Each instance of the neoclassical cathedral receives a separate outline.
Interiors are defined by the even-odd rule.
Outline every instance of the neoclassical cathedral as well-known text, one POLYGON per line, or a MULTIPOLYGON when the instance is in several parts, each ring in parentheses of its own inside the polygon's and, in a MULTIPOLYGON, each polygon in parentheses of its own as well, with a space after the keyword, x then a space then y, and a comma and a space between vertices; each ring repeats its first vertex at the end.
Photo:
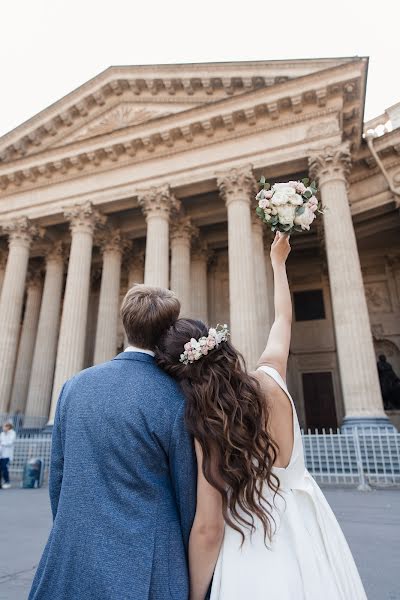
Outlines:
POLYGON ((294 305, 293 332, 288 379, 303 427, 314 429, 359 425, 400 425, 400 411, 384 409, 377 365, 381 353, 400 377, 400 104, 368 123, 363 123, 368 58, 351 58, 111 67, 0 139, 0 414, 23 414, 25 426, 51 423, 62 384, 81 369, 106 361, 123 349, 125 341, 119 315, 120 302, 127 289, 136 282, 171 287, 181 299, 182 315, 200 318, 212 324, 228 323, 235 343, 253 369, 266 342, 273 315, 273 278, 269 256, 270 234, 260 220, 254 218, 257 181, 263 174, 271 183, 309 176, 316 179, 326 211, 308 233, 293 235, 288 268, 294 305))

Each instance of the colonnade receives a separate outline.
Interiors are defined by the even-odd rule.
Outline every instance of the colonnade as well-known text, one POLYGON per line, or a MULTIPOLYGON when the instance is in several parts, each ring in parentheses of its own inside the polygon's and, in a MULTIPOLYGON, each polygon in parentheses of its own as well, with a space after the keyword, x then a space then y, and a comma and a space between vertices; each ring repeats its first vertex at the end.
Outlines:
MULTIPOLYGON (((89 203, 74 206, 65 211, 65 218, 70 224, 71 239, 65 289, 62 299, 66 247, 60 241, 49 245, 46 255, 44 282, 35 273, 27 280, 30 246, 40 231, 26 216, 3 225, 3 232, 8 235, 9 247, 7 261, 0 250, 0 284, 2 288, 0 306, 0 412, 20 410, 28 417, 50 415, 50 423, 54 418, 56 402, 64 382, 83 368, 93 246, 95 233, 99 236, 103 263, 94 353, 94 364, 111 359, 116 353, 121 270, 127 243, 119 230, 108 228, 105 217, 89 203), (21 331, 21 319, 25 296, 25 311, 21 331)), ((350 155, 346 145, 310 152, 309 163, 311 174, 319 180, 322 201, 329 208, 324 217, 325 235, 337 347, 347 422, 367 418, 380 421, 385 419, 377 375, 369 320, 358 253, 347 193, 346 179, 350 166, 350 155)), ((217 186, 227 208, 230 309, 230 327, 233 342, 243 354, 249 367, 254 368, 262 350, 273 316, 271 307, 272 271, 265 254, 263 224, 253 217, 256 182, 251 166, 244 166, 216 173, 217 186)), ((154 187, 138 192, 138 200, 146 219, 147 229, 145 253, 132 246, 128 266, 128 285, 139 282, 173 289, 181 300, 183 316, 193 316, 207 321, 207 264, 210 251, 188 216, 183 214, 181 204, 168 186, 154 187)))

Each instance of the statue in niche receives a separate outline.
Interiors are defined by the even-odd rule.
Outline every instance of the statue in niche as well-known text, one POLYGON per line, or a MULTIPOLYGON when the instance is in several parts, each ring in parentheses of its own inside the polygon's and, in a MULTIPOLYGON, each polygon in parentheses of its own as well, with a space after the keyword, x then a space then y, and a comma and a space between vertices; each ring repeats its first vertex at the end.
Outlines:
POLYGON ((395 373, 391 364, 387 360, 386 355, 382 354, 378 358, 377 366, 380 384, 383 400, 385 410, 400 409, 400 379, 395 373))

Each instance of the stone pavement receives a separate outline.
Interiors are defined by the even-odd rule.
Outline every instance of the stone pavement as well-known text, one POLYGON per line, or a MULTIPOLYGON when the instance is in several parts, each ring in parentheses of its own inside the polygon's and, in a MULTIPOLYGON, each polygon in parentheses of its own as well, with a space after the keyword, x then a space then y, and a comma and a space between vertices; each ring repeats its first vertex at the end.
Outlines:
MULTIPOLYGON (((351 490, 334 489, 324 490, 343 528, 353 552, 366 588, 368 600, 400 600, 400 546, 399 542, 400 530, 400 491, 386 490, 363 493, 351 490)), ((26 600, 35 569, 46 541, 51 522, 47 488, 37 490, 24 490, 18 489, 0 490, 1 525, 0 530, 0 600, 26 600)))

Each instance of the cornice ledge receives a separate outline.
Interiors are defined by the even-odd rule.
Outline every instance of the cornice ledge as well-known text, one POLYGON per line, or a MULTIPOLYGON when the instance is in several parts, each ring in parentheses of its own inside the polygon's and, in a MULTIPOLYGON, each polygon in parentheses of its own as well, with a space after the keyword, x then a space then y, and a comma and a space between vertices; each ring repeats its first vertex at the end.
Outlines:
MULTIPOLYGON (((105 165, 105 171, 115 168, 121 164, 121 157, 126 159, 123 164, 129 164, 135 158, 134 164, 167 154, 168 156, 182 152, 182 146, 174 149, 176 140, 170 132, 164 132, 157 136, 149 136, 141 138, 127 139, 123 142, 115 143, 108 146, 102 146, 98 141, 96 149, 76 155, 56 156, 54 160, 50 160, 44 163, 28 166, 20 165, 21 161, 16 161, 15 166, 19 168, 7 173, 3 173, 0 165, 0 190, 8 190, 10 185, 17 191, 25 181, 33 188, 40 187, 44 182, 47 186, 50 179, 57 182, 94 172, 100 164, 105 165), (9 180, 8 184, 3 183, 6 176, 9 180), (67 176, 71 170, 71 177, 67 176)), ((247 128, 239 130, 231 127, 222 121, 219 128, 215 127, 211 121, 206 122, 201 126, 182 128, 181 138, 195 148, 206 147, 213 144, 228 141, 248 135, 248 127, 252 127, 251 132, 258 133, 307 121, 312 121, 317 117, 337 115, 337 108, 323 108, 314 113, 294 114, 289 119, 275 120, 266 120, 260 125, 256 126, 246 120, 247 128), (223 134, 215 136, 215 131, 223 134)), ((317 132, 315 136, 309 138, 310 143, 321 139, 321 135, 317 132)), ((332 133, 340 133, 340 128, 336 132, 331 131, 324 134, 331 138, 332 133)), ((107 134, 104 139, 108 139, 107 134)))

